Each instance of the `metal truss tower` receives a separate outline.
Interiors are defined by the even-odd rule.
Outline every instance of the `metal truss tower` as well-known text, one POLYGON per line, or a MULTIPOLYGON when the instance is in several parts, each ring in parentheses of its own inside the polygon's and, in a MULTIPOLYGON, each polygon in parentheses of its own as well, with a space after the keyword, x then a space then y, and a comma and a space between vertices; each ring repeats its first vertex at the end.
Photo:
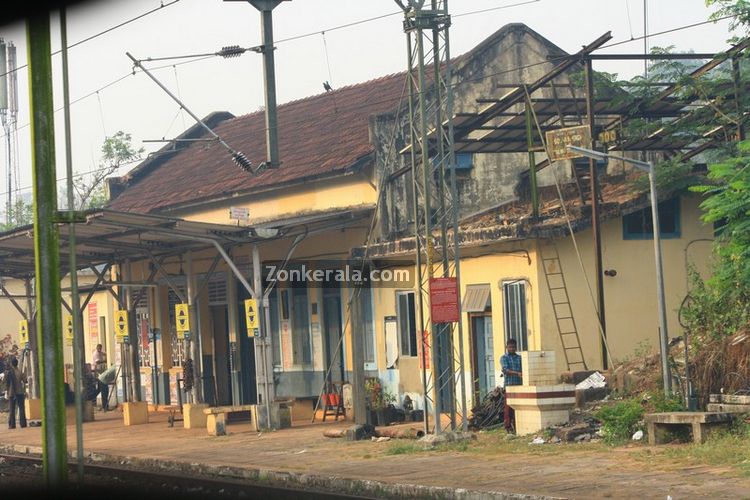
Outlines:
POLYGON ((453 97, 449 37, 450 19, 447 0, 395 0, 405 13, 404 30, 407 36, 409 83, 409 146, 413 183, 416 247, 416 290, 421 338, 420 354, 425 402, 425 429, 429 430, 429 416, 433 416, 435 433, 441 433, 446 416, 451 429, 467 428, 467 399, 464 366, 463 334, 461 321, 437 324, 432 316, 431 281, 436 278, 456 278, 456 290, 460 290, 458 227, 458 200, 455 175, 455 157, 453 139, 453 97))

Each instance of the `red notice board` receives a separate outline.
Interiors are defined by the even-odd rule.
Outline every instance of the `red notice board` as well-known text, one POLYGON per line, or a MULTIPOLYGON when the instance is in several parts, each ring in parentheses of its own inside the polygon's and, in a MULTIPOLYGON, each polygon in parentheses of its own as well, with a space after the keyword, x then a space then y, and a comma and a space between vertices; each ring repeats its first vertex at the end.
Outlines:
POLYGON ((439 278, 430 278, 429 284, 430 292, 431 314, 431 321, 434 323, 446 323, 459 321, 460 316, 459 309, 458 291, 456 278, 445 277, 439 278))

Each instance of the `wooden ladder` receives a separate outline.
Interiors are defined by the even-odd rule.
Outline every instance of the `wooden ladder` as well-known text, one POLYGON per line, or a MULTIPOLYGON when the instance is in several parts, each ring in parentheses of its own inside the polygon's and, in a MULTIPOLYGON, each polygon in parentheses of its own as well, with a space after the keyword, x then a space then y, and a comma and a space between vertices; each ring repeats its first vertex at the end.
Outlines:
POLYGON ((568 370, 572 370, 574 366, 580 367, 584 370, 588 369, 585 361, 575 320, 572 310, 561 263, 557 249, 553 241, 549 245, 541 247, 541 257, 547 285, 555 316, 557 328, 559 333, 568 370))

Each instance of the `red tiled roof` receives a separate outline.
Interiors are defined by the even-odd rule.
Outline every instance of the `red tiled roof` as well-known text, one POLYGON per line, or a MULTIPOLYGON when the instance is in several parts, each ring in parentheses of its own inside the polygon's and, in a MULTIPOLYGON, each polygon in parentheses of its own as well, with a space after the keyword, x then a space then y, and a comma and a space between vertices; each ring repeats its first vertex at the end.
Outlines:
MULTIPOLYGON (((369 117, 396 109, 401 97, 405 79, 404 72, 384 77, 280 105, 278 109, 280 167, 255 176, 244 172, 234 164, 228 151, 216 143, 193 143, 146 172, 132 174, 123 179, 126 184, 124 191, 110 203, 109 208, 147 213, 193 201, 212 199, 229 194, 240 193, 342 172, 375 150, 369 139, 369 117)), ((265 113, 261 111, 226 120, 212 128, 233 149, 244 153, 256 166, 266 160, 265 113)))

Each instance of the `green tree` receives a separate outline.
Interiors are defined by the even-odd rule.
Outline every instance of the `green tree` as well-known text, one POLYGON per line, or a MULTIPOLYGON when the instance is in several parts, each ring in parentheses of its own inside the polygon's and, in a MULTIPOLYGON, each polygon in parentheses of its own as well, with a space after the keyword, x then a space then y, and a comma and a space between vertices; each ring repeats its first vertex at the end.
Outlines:
POLYGON ((696 287, 693 293, 695 298, 690 317, 699 329, 729 334, 747 326, 750 321, 750 140, 738 142, 735 155, 709 166, 708 178, 711 183, 692 187, 691 191, 700 192, 707 196, 701 206, 704 211, 703 219, 717 228, 717 233, 714 251, 717 258, 714 265, 712 277, 702 286, 696 287))
POLYGON ((79 177, 74 183, 76 209, 81 210, 91 208, 103 207, 108 201, 104 183, 106 178, 110 176, 125 164, 140 160, 145 149, 134 149, 131 134, 119 131, 112 136, 106 137, 101 149, 102 156, 99 165, 90 178, 79 177))
POLYGON ((33 204, 24 200, 23 198, 18 197, 14 202, 11 208, 8 221, 0 225, 0 230, 5 231, 15 228, 15 227, 29 225, 33 223, 33 204))
POLYGON ((730 24, 730 29, 734 31, 739 27, 746 36, 750 31, 750 1, 746 0, 706 0, 707 7, 716 6, 717 10, 709 18, 714 20, 729 16, 733 17, 730 24))

